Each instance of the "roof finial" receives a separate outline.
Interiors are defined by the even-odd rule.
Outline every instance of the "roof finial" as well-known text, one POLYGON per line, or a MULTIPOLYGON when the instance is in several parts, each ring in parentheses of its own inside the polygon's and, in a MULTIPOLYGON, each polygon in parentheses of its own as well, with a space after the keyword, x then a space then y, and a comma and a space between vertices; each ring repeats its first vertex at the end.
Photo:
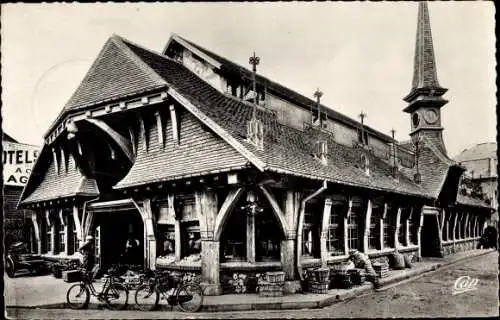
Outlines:
POLYGON ((367 141, 365 141, 364 121, 365 117, 366 119, 367 114, 362 111, 361 112, 358 116, 360 118, 361 122, 361 142, 363 145, 367 144, 367 141))
MULTIPOLYGON (((320 130, 322 127, 322 122, 321 111, 321 107, 320 100, 323 95, 323 93, 318 87, 314 93, 314 97, 316 98, 316 102, 318 110, 318 114, 320 130)), ((312 116, 312 111, 311 114, 312 116)))
POLYGON ((253 56, 249 58, 249 62, 252 66, 252 73, 253 91, 255 96, 254 97, 254 104, 252 118, 255 119, 256 115, 256 105, 258 102, 258 97, 256 89, 256 74, 257 68, 256 68, 260 61, 260 57, 256 56, 255 52, 254 50, 253 55, 253 56))

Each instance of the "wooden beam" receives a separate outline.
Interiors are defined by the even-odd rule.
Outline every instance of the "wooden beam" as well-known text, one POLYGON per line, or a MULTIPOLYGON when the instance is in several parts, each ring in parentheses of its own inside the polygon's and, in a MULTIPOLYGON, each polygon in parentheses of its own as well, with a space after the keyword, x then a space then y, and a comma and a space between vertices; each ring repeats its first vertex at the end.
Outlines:
POLYGON ((469 221, 469 213, 467 212, 466 211, 465 216, 464 231, 464 235, 463 235, 466 240, 469 236, 468 226, 469 224, 468 219, 469 221))
POLYGON ((64 168, 64 172, 67 173, 68 169, 67 166, 66 155, 63 147, 59 147, 60 153, 61 153, 61 157, 62 167, 64 168))
POLYGON ((53 159, 56 170, 56 174, 59 175, 60 172, 59 163, 56 152, 55 148, 53 148, 52 151, 53 155, 53 159))
POLYGON ((140 115, 138 115, 139 121, 140 131, 140 135, 142 139, 144 142, 142 146, 143 149, 147 154, 148 150, 148 142, 146 129, 144 120, 142 116, 140 115))
POLYGON ((79 206, 75 205, 73 207, 73 222, 74 220, 75 227, 77 234, 77 239, 81 241, 83 240, 82 237, 82 232, 83 232, 79 216, 78 211, 78 207, 79 206))
POLYGON ((290 229, 286 221, 283 213, 276 200, 273 195, 269 192, 265 186, 259 184, 259 188, 264 195, 268 201, 270 205, 275 216, 276 217, 285 237, 286 237, 288 230, 290 229))
POLYGON ((234 207, 244 191, 243 187, 230 190, 226 198, 219 211, 215 220, 214 235, 214 241, 219 241, 219 240, 228 218, 234 207))
POLYGON ((380 216, 379 227, 379 248, 382 249, 384 248, 384 221, 385 221, 388 209, 388 207, 387 203, 384 203, 384 208, 381 218, 380 216))
POLYGON ((399 241, 399 236, 401 220, 401 207, 398 207, 396 218, 396 223, 394 235, 394 244, 396 251, 396 253, 401 246, 401 245, 399 241))
POLYGON ((112 138, 115 143, 119 146, 131 162, 135 161, 134 160, 134 156, 130 142, 107 124, 104 121, 96 119, 89 119, 91 118, 85 120, 93 124, 99 128, 103 131, 108 134, 108 136, 112 138))
POLYGON ((135 156, 137 153, 136 146, 135 135, 131 126, 128 127, 131 144, 132 150, 135 156))
POLYGON ((363 252, 367 253, 369 249, 369 238, 370 226, 372 210, 372 200, 368 198, 367 202, 365 218, 364 230, 363 235, 363 252))
POLYGON ((420 215, 418 229, 417 231, 418 257, 420 259, 422 258, 421 247, 421 232, 423 224, 424 219, 423 210, 423 206, 420 211, 420 215))
POLYGON ((453 211, 454 216, 453 229, 453 240, 454 242, 459 239, 456 239, 456 233, 457 217, 458 213, 457 211, 453 211))
POLYGON ((162 117, 160 112, 158 111, 157 110, 155 114, 156 120, 157 132, 158 138, 158 142, 162 149, 164 146, 163 127, 162 122, 162 117))
POLYGON ((331 208, 333 203, 331 198, 325 198, 322 219, 320 238, 320 255, 322 264, 322 268, 327 266, 328 251, 327 244, 328 236, 329 220, 331 212, 331 208))
POLYGON ((255 243, 256 245, 255 223, 255 216, 252 212, 247 212, 246 215, 246 244, 247 262, 251 263, 255 263, 256 259, 256 248, 255 243))
POLYGON ((348 209, 344 217, 344 221, 343 225, 344 229, 344 251, 345 255, 348 255, 349 250, 348 235, 348 219, 350 216, 352 208, 352 204, 353 204, 352 198, 349 198, 348 207, 348 209))
POLYGON ((178 119, 175 107, 174 105, 170 105, 169 107, 172 125, 172 130, 174 143, 178 145, 180 142, 179 126, 178 119))
POLYGON ((42 253, 41 242, 40 228, 39 227, 37 217, 37 213, 35 212, 31 212, 31 216, 30 216, 32 223, 34 231, 35 238, 37 243, 37 254, 41 254, 42 253))

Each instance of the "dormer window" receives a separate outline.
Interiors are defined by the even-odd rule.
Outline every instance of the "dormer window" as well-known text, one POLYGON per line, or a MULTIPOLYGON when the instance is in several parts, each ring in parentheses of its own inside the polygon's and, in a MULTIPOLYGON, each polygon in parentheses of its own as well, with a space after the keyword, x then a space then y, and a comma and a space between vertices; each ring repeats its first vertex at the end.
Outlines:
POLYGON ((326 165, 328 160, 327 158, 328 154, 328 146, 326 141, 318 141, 316 144, 316 146, 315 157, 319 159, 322 163, 322 164, 326 165))
POLYGON ((365 131, 361 132, 363 131, 358 130, 358 142, 365 145, 368 145, 368 133, 365 131))

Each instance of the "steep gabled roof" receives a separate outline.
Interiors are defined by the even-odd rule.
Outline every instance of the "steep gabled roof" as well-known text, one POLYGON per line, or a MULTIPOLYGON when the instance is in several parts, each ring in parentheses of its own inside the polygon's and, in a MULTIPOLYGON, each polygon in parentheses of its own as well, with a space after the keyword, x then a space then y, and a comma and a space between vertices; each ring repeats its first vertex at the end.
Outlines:
POLYGON ((288 127, 277 122, 275 115, 264 110, 257 110, 257 117, 265 123, 265 134, 264 151, 260 151, 245 139, 246 133, 246 122, 251 118, 252 106, 228 95, 223 94, 210 86, 180 63, 121 39, 125 44, 141 59, 169 84, 169 93, 181 101, 188 110, 202 113, 227 133, 242 146, 250 155, 254 156, 265 165, 262 169, 315 179, 324 179, 336 183, 410 195, 427 197, 426 191, 420 186, 404 175, 399 176, 399 182, 392 178, 390 166, 369 154, 371 171, 370 176, 364 175, 362 170, 355 166, 364 152, 359 149, 346 147, 336 143, 330 135, 310 130, 305 132, 288 127), (329 140, 329 164, 325 166, 313 157, 315 143, 319 136, 329 140))
POLYGON ((69 112, 85 109, 93 105, 126 97, 131 96, 165 87, 166 83, 140 61, 135 58, 129 51, 120 46, 120 42, 117 36, 112 36, 106 43, 78 87, 64 107, 62 111, 52 125, 47 133, 48 134, 57 123, 69 112))
MULTIPOLYGON (((210 58, 221 64, 220 69, 229 73, 242 75, 248 78, 251 78, 252 72, 246 68, 232 61, 204 48, 197 44, 175 34, 172 34, 170 42, 175 40, 189 49, 194 48, 200 52, 205 56, 210 58)), ((272 91, 275 93, 300 105, 308 110, 317 110, 316 102, 309 98, 278 83, 258 74, 256 76, 256 82, 267 85, 268 90, 272 91)), ((346 116, 322 104, 322 111, 326 113, 328 117, 355 128, 360 128, 361 124, 357 121, 346 116)), ((367 132, 387 142, 391 142, 392 138, 366 125, 364 127, 367 132)), ((163 53, 165 54, 168 44, 163 53)))
POLYGON ((19 142, 4 132, 2 132, 2 141, 4 141, 17 143, 19 142))
POLYGON ((95 180, 86 178, 76 166, 73 156, 69 155, 67 167, 66 171, 61 163, 58 174, 56 164, 50 157, 50 153, 47 147, 45 146, 36 162, 27 184, 20 198, 19 205, 24 205, 44 201, 76 196, 90 197, 99 195, 99 191, 95 180))

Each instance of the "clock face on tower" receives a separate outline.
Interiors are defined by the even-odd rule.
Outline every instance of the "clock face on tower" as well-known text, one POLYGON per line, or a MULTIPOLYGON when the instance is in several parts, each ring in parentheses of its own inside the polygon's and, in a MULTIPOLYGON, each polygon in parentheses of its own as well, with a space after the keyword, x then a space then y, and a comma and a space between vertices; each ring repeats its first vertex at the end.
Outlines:
POLYGON ((436 111, 431 109, 424 111, 424 117, 425 121, 429 124, 431 124, 435 123, 438 119, 438 115, 436 111))
POLYGON ((412 123, 414 128, 415 128, 419 125, 420 121, 420 117, 418 113, 417 112, 412 115, 412 123))

